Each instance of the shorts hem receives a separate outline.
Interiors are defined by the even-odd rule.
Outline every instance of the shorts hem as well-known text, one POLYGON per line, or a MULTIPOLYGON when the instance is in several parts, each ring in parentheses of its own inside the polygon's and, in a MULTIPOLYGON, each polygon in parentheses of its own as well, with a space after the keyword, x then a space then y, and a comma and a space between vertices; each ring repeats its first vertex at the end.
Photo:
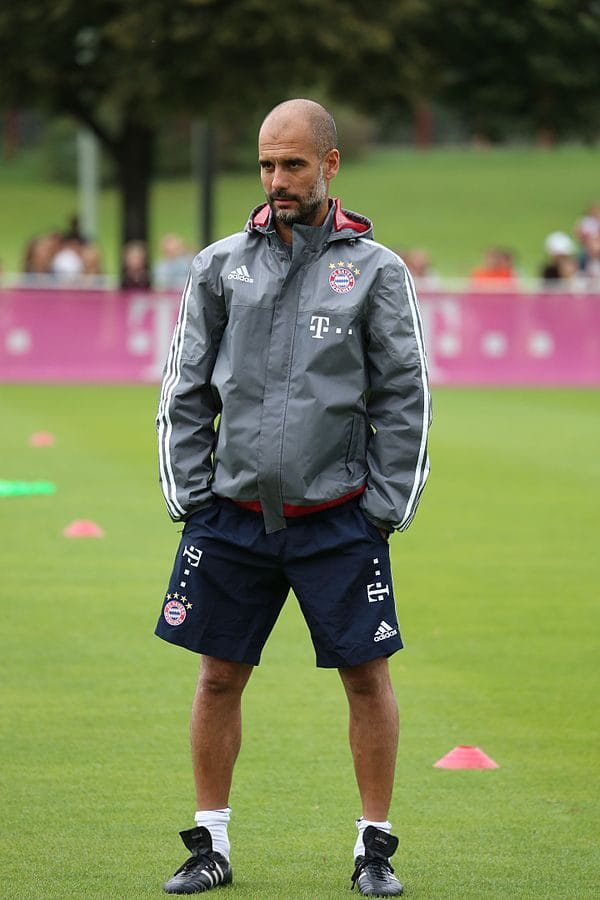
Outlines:
POLYGON ((176 646, 193 653, 209 656, 229 662, 241 663, 257 667, 260 663, 260 655, 249 658, 243 658, 235 654, 228 654, 221 652, 216 652, 214 648, 209 648, 208 646, 200 644, 196 646, 192 646, 180 640, 176 640, 177 635, 170 636, 155 630, 154 635, 169 644, 176 646))
POLYGON ((389 649, 377 648, 373 648, 372 652, 359 657, 358 659, 347 662, 340 662, 320 661, 317 659, 316 664, 317 668, 332 669, 348 668, 363 664, 382 657, 388 658, 400 650, 404 649, 404 645, 400 644, 389 649))

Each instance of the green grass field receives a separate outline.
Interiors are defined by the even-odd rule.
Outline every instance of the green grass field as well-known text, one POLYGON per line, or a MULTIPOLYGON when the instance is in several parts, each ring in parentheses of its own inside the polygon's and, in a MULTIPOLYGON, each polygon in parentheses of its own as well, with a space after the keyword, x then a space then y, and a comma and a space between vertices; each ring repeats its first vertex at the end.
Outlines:
MULTIPOLYGON (((398 250, 421 245, 430 251, 435 269, 444 276, 464 276, 479 263, 484 248, 498 243, 515 249, 523 275, 536 275, 542 258, 544 237, 553 230, 571 231, 575 222, 591 202, 598 202, 598 149, 563 147, 549 151, 527 148, 480 150, 441 149, 423 153, 412 150, 382 149, 373 151, 367 160, 345 164, 332 187, 346 205, 374 219, 376 239, 398 250)), ((0 167, 0 233, 2 237, 1 261, 5 272, 19 271, 25 244, 32 235, 65 226, 68 217, 77 209, 76 189, 42 182, 34 160, 24 158, 0 167)), ((160 236, 169 231, 181 232, 194 247, 197 241, 197 192, 189 180, 157 182, 152 195, 152 242, 156 251, 160 236)), ((251 208, 264 200, 257 174, 219 176, 216 193, 215 239, 242 228, 251 208)), ((114 190, 103 191, 99 202, 100 242, 107 271, 116 272, 118 233, 118 205, 114 190)))
MULTIPOLYGON (((598 705, 598 504, 600 396, 598 392, 457 390, 436 391, 431 480, 413 527, 392 540, 397 601, 407 649, 392 659, 391 667, 402 710, 403 728, 392 820, 401 840, 396 864, 409 898, 590 898, 599 896, 598 705), (501 765, 495 771, 440 771, 432 763, 459 743, 479 745, 501 765)), ((162 882, 184 858, 177 830, 191 826, 194 807, 188 749, 188 715, 198 665, 195 656, 160 642, 152 634, 178 539, 177 529, 168 520, 156 482, 153 420, 157 388, 2 386, 3 449, 0 479, 56 481, 56 496, 1 499, 2 643, 1 789, 2 797, 0 896, 14 898, 159 898, 162 882), (65 540, 61 530, 75 518, 94 518, 106 531, 105 539, 65 540), (27 437, 42 428, 56 433, 56 447, 31 450, 27 437)), ((347 743, 345 702, 336 672, 315 670, 310 640, 291 597, 245 695, 245 739, 234 783, 232 835, 235 884, 222 895, 243 898, 340 898, 348 895, 357 800, 347 743)))

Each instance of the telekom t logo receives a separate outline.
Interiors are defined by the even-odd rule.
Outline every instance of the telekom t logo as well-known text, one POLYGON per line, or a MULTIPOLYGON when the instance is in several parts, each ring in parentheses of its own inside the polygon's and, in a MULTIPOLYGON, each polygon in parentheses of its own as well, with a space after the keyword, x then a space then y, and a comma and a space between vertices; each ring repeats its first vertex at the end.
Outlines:
POLYGON ((186 545, 182 555, 188 558, 190 564, 195 567, 198 567, 200 560, 202 556, 203 552, 192 545, 188 546, 186 545))
POLYGON ((329 332, 329 324, 330 320, 328 316, 313 315, 311 318, 310 330, 312 333, 312 337, 316 339, 324 339, 324 333, 329 332))
POLYGON ((389 596, 390 590, 388 585, 382 586, 381 582, 377 582, 367 585, 367 594, 369 603, 377 602, 382 600, 384 596, 389 596))

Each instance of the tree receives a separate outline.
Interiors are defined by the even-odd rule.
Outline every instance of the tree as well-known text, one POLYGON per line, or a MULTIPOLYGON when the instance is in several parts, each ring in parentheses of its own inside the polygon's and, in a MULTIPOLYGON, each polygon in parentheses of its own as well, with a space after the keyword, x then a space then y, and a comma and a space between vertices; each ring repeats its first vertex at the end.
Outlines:
POLYGON ((20 0, 3 6, 0 12, 0 57, 2 64, 0 103, 41 106, 55 113, 70 115, 94 132, 114 163, 122 202, 122 240, 147 240, 149 189, 153 170, 157 125, 166 113, 187 112, 213 121, 232 116, 245 116, 259 106, 265 109, 301 84, 327 83, 340 60, 350 55, 359 63, 367 53, 382 53, 391 45, 384 11, 394 6, 393 0, 382 2, 382 18, 367 17, 355 0, 299 0, 292 4, 273 4, 264 0, 149 0, 142 4, 135 0, 57 0, 49 5, 40 0, 20 0))
POLYGON ((289 96, 300 95, 316 85, 340 99, 372 113, 412 110, 422 117, 430 100, 437 100, 457 110, 472 130, 491 136, 530 126, 559 135, 596 136, 600 123, 597 89, 600 82, 600 0, 407 0, 380 0, 367 9, 361 0, 297 0, 293 3, 275 3, 264 0, 130 0, 52 0, 17 0, 0 8, 0 104, 43 107, 57 114, 69 114, 93 131, 114 163, 122 200, 122 238, 147 240, 149 187, 154 165, 157 125, 166 113, 191 114, 215 122, 251 114, 289 96))
POLYGON ((456 110, 474 132, 494 138, 520 131, 551 134, 556 138, 574 137, 589 140, 596 139, 600 126, 600 106, 598 102, 598 86, 600 82, 600 3, 596 0, 523 0, 508 3, 504 0, 488 0, 483 4, 476 0, 431 0, 431 15, 424 23, 424 39, 437 63, 439 75, 436 84, 438 99, 456 110))
MULTIPOLYGON (((393 115, 408 106, 418 119, 425 114, 430 100, 456 112, 470 131, 492 139, 512 136, 516 133, 543 133, 559 139, 573 138, 594 141, 600 132, 600 105, 597 94, 600 83, 600 0, 484 0, 403 0, 387 11, 388 49, 372 44, 363 50, 365 78, 360 78, 353 92, 354 101, 369 109, 385 109, 393 115)), ((331 75, 334 89, 339 93, 352 77, 353 66, 350 54, 331 75)))

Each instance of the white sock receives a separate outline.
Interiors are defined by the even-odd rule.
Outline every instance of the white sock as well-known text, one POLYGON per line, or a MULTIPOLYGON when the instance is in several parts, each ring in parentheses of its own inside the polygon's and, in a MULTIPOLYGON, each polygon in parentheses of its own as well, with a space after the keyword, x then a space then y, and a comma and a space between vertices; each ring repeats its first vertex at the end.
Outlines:
POLYGON ((365 855, 365 850, 363 836, 365 829, 369 826, 373 826, 389 834, 391 833, 391 823, 388 821, 378 822, 367 820, 361 817, 355 821, 358 831, 358 835, 354 849, 354 857, 365 855))
POLYGON ((207 828, 210 833, 214 850, 220 853, 229 860, 230 852, 230 843, 227 831, 228 824, 230 819, 231 810, 228 806, 227 808, 214 810, 198 810, 195 814, 195 822, 197 826, 203 826, 207 828))

